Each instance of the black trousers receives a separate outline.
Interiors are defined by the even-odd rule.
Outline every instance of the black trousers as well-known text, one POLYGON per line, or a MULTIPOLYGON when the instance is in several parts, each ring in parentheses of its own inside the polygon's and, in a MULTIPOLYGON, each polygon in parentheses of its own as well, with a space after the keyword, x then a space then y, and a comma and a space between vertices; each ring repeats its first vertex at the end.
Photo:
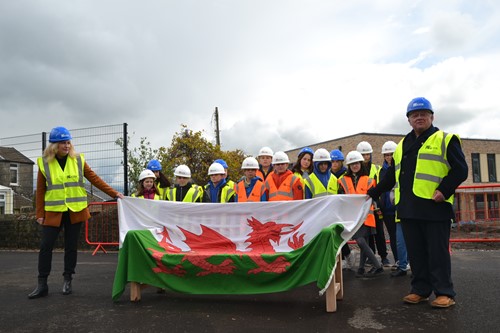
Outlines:
POLYGON ((74 274, 77 261, 77 247, 82 223, 77 223, 73 224, 70 222, 69 213, 65 211, 62 218, 61 224, 59 227, 43 226, 42 233, 42 237, 39 255, 38 264, 39 278, 47 278, 51 272, 52 256, 54 246, 60 231, 64 228, 64 270, 63 274, 66 279, 71 279, 72 274, 74 274))
POLYGON ((413 277, 411 281, 411 292, 425 297, 429 296, 433 291, 436 296, 446 296, 453 297, 456 295, 451 277, 451 261, 449 249, 449 245, 451 224, 451 220, 439 221, 431 221, 408 219, 401 219, 403 233, 406 244, 413 277))
POLYGON ((376 216, 375 218, 376 224, 376 234, 369 237, 369 243, 370 247, 374 253, 378 253, 378 254, 381 258, 382 259, 386 258, 388 254, 386 244, 385 234, 384 227, 384 222, 376 216))

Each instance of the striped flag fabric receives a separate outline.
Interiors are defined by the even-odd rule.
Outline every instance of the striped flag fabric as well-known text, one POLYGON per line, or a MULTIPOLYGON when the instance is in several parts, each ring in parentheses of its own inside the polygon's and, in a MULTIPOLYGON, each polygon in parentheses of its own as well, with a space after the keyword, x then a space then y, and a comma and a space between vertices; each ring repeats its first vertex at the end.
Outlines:
POLYGON ((325 291, 331 281, 335 266, 337 252, 352 236, 363 223, 372 201, 363 195, 332 195, 308 200, 268 202, 224 203, 190 203, 148 200, 127 197, 118 201, 118 211, 120 230, 120 249, 112 296, 117 301, 123 293, 128 282, 136 282, 184 293, 207 294, 247 294, 277 292, 316 282, 321 294, 325 291))

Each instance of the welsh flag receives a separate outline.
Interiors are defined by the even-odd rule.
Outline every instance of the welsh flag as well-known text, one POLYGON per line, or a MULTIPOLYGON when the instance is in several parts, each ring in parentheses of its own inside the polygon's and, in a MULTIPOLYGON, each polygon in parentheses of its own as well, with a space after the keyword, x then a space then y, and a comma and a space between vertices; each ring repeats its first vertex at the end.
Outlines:
POLYGON ((337 252, 352 236, 363 223, 372 202, 363 195, 332 195, 309 200, 270 202, 258 202, 218 204, 214 203, 185 203, 149 200, 128 197, 118 200, 118 212, 120 228, 120 253, 112 293, 113 300, 119 300, 128 282, 137 282, 184 293, 205 294, 248 294, 284 291, 316 281, 322 295, 328 286, 334 272, 337 252))

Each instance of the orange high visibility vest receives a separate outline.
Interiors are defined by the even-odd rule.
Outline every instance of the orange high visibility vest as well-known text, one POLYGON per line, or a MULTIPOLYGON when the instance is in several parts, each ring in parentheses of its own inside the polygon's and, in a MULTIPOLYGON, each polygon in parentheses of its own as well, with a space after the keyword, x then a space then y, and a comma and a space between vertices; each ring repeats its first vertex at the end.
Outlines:
POLYGON ((295 175, 292 172, 280 185, 278 189, 273 179, 272 175, 270 175, 266 178, 265 185, 265 189, 268 193, 268 201, 274 201, 293 200, 293 186, 296 181, 300 181, 300 178, 295 175))
POLYGON ((235 187, 236 192, 238 200, 238 202, 260 202, 264 190, 262 181, 257 181, 254 185, 254 186, 248 198, 247 195, 245 185, 245 180, 240 180, 235 187))
MULTIPOLYGON (((357 183, 357 187, 355 189, 351 177, 345 175, 339 179, 339 184, 343 187, 345 194, 366 194, 369 188, 374 187, 376 184, 375 180, 366 176, 361 176, 357 183)), ((376 227, 375 217, 374 212, 374 207, 375 206, 371 205, 370 210, 364 222, 365 225, 371 227, 376 227)))

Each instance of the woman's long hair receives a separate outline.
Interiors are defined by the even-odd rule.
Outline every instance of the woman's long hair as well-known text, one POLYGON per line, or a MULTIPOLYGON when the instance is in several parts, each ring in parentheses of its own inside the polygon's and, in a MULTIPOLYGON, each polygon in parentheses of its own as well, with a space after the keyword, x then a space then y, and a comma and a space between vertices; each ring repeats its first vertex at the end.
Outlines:
MULTIPOLYGON (((54 160, 58 150, 59 141, 54 143, 49 143, 49 144, 44 151, 42 157, 47 163, 49 163, 53 160, 54 160)), ((68 155, 69 157, 74 158, 78 155, 77 154, 72 143, 70 141, 70 149, 68 155)))
POLYGON ((311 162, 309 168, 307 169, 307 173, 310 174, 312 174, 313 170, 313 163, 312 158, 313 160, 313 155, 309 153, 305 152, 303 152, 299 154, 296 162, 293 166, 291 170, 293 173, 297 173, 301 175, 303 174, 303 172, 301 168, 301 160, 305 154, 309 154, 311 158, 311 162))
MULTIPOLYGON (((366 167, 364 163, 362 162, 355 162, 361 164, 361 168, 359 172, 355 175, 358 177, 363 176, 369 176, 369 172, 368 172, 366 167)), ((346 174, 344 174, 350 177, 353 177, 354 175, 351 169, 348 164, 346 174)))

